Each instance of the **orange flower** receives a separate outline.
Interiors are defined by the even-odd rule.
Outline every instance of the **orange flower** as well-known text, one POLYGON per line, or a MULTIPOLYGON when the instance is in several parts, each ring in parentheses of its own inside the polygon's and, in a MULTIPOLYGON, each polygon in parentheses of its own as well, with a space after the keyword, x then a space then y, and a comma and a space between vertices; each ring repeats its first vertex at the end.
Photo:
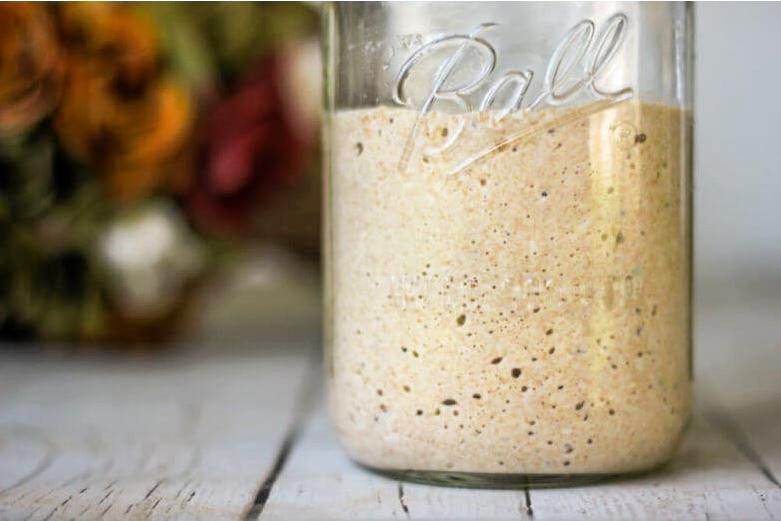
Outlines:
POLYGON ((25 130, 39 121, 49 113, 56 101, 62 67, 50 18, 45 7, 39 4, 13 3, 2 2, 0 6, 0 133, 7 134, 25 130))
POLYGON ((123 5, 104 2, 64 2, 58 6, 58 21, 61 37, 74 58, 97 62, 104 73, 120 77, 125 84, 143 82, 155 74, 158 64, 159 45, 155 28, 149 20, 123 5))
POLYGON ((131 200, 176 181, 177 170, 171 168, 171 163, 181 151, 189 134, 191 122, 191 106, 187 93, 171 81, 161 80, 146 85, 141 92, 128 93, 110 77, 106 77, 91 71, 89 66, 71 66, 67 89, 57 114, 55 124, 62 143, 74 157, 94 166, 106 174, 109 192, 119 200, 131 200))
POLYGON ((141 197, 159 188, 180 188, 185 183, 187 170, 180 163, 191 127, 192 109, 188 93, 169 79, 161 78, 158 69, 158 44, 154 28, 147 20, 123 5, 96 3, 66 3, 58 10, 60 29, 69 51, 69 66, 67 86, 55 120, 55 127, 63 145, 76 158, 96 168, 104 174, 109 193, 118 200, 125 201, 141 197))

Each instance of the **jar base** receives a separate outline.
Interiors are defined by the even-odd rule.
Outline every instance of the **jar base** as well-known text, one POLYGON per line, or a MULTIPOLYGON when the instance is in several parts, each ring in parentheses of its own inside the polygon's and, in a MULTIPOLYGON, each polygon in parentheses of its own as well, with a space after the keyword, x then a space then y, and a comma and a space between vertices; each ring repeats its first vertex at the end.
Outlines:
POLYGON ((588 485, 625 476, 637 476, 638 472, 599 474, 600 473, 580 474, 576 473, 568 474, 527 474, 463 472, 385 469, 372 467, 356 462, 362 468, 395 480, 421 484, 463 488, 502 489, 530 489, 571 487, 588 485))

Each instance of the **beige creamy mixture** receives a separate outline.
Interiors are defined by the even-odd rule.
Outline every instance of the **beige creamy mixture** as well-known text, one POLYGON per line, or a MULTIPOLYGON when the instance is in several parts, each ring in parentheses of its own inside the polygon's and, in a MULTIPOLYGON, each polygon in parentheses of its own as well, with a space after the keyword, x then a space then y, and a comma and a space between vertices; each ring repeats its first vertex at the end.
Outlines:
POLYGON ((489 114, 450 115, 436 112, 422 118, 406 168, 398 166, 418 113, 387 107, 338 112, 331 116, 330 299, 329 385, 332 415, 341 440, 355 460, 379 468, 495 473, 601 473, 643 470, 671 457, 690 410, 689 250, 685 141, 687 113, 661 105, 626 102, 614 106, 595 105, 510 115, 498 122, 489 114), (518 137, 460 171, 455 165, 512 137, 518 137), (465 128, 454 145, 438 155, 431 150, 453 136, 461 123, 465 128))

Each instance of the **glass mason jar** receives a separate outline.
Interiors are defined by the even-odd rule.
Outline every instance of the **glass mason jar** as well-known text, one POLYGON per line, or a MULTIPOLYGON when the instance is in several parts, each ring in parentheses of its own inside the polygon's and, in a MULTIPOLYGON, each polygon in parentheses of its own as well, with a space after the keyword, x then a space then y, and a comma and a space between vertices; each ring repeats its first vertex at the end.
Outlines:
POLYGON ((653 469, 672 457, 690 413, 691 349, 691 185, 692 9, 683 3, 337 3, 326 7, 326 160, 325 203, 326 361, 331 415, 340 439, 351 457, 362 465, 406 479, 471 486, 519 486, 576 481, 653 469))

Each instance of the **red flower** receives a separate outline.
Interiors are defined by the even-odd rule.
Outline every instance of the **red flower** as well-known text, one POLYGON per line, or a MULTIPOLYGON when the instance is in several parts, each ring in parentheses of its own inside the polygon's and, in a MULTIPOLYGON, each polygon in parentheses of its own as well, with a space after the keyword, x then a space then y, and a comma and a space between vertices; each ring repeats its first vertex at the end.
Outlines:
POLYGON ((283 71, 282 60, 276 56, 261 62, 239 85, 233 94, 219 101, 208 111, 204 121, 198 155, 199 172, 189 200, 192 215, 197 225, 207 231, 232 235, 248 233, 252 228, 253 209, 302 170, 308 138, 297 133, 284 105, 291 101, 283 96, 280 88, 283 71))

